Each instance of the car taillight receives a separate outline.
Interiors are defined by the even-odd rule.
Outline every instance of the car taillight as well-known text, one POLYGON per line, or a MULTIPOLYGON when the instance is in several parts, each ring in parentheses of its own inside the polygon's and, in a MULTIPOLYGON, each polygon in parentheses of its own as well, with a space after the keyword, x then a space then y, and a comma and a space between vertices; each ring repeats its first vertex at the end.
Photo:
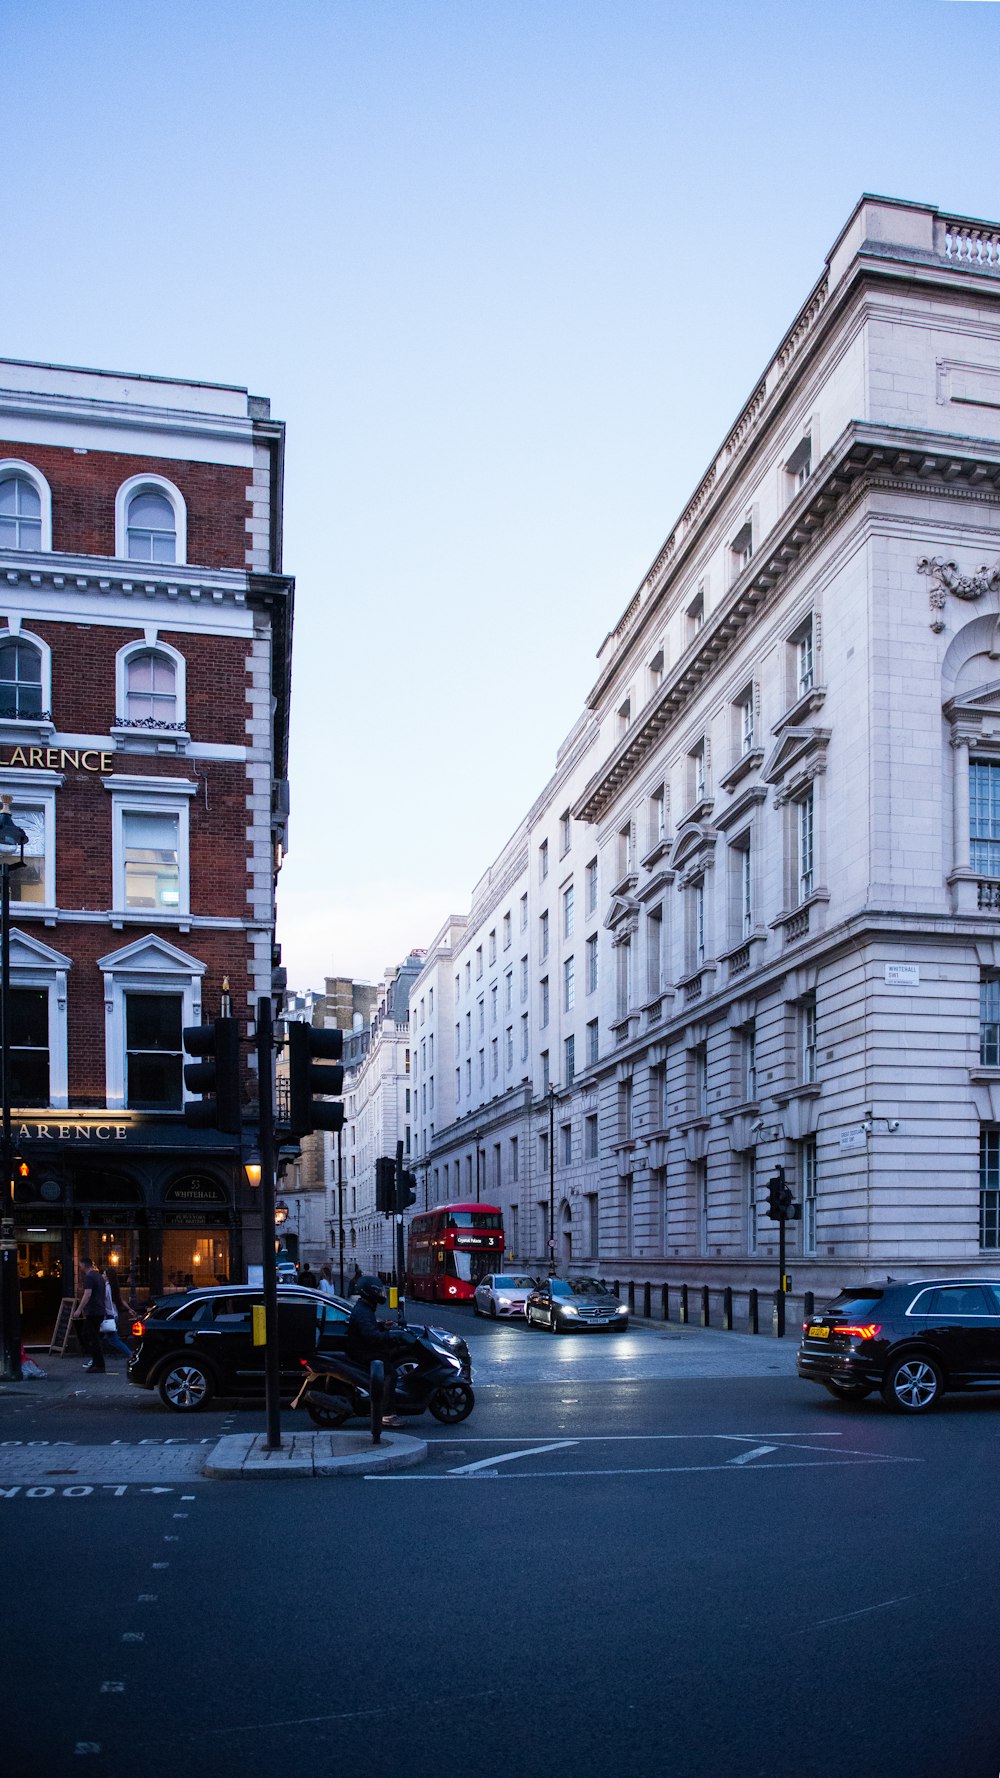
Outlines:
POLYGON ((131 1331, 134 1338, 141 1339, 146 1331, 146 1325, 141 1319, 137 1319, 132 1324, 131 1331))
POLYGON ((881 1331, 881 1324, 866 1324, 864 1325, 847 1325, 835 1326, 833 1330, 835 1334, 851 1337, 856 1337, 866 1341, 876 1338, 881 1331))

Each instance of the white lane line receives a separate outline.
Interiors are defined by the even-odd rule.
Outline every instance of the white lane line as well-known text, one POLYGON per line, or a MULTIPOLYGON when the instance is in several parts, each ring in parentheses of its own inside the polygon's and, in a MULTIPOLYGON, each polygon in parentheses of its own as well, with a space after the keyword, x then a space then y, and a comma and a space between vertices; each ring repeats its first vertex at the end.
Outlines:
POLYGON ((817 1628, 847 1621, 876 1611, 880 1611, 911 1600, 915 1595, 903 1595, 871 1606, 817 1621, 810 1627, 817 1628))
MULTIPOLYGON (((629 1434, 578 1435, 573 1443, 595 1442, 664 1442, 703 1439, 723 1439, 744 1440, 778 1439, 793 1440, 805 1436, 811 1438, 843 1438, 843 1431, 824 1431, 803 1435, 796 1431, 772 1432, 763 1433, 757 1431, 736 1433, 693 1432, 677 1434, 629 1434)), ((438 1437, 432 1433, 433 1444, 455 1443, 462 1446, 477 1443, 514 1445, 520 1442, 529 1442, 534 1435, 485 1436, 479 1435, 453 1436, 447 1435, 438 1437)))
POLYGON ((493 1469, 497 1464, 507 1463, 537 1454, 545 1454, 554 1451, 568 1448, 576 1444, 577 1440, 566 1440, 526 1449, 517 1450, 486 1458, 449 1470, 449 1476, 463 1476, 485 1469, 493 1469))
POLYGON ((774 1452, 780 1447, 765 1444, 757 1446, 741 1453, 727 1460, 729 1464, 736 1465, 745 1464, 760 1456, 774 1452))
MULTIPOLYGON (((550 1479, 571 1480, 581 1477, 591 1477, 684 1474, 689 1473, 730 1474, 734 1472, 730 1462, 713 1464, 658 1466, 580 1470, 513 1472, 496 1478, 502 1480, 525 1480, 550 1479)), ((772 1475, 782 1475, 790 1470, 815 1467, 861 1467, 868 1463, 883 1463, 914 1464, 923 1463, 925 1459, 908 1457, 882 1458, 865 1457, 849 1462, 832 1456, 816 1462, 795 1461, 767 1467, 766 1471, 742 1468, 740 1474, 765 1473, 772 1475)), ((456 1478, 455 1471, 437 1475, 399 1474, 370 1474, 363 1476, 363 1481, 392 1482, 448 1482, 456 1478)))

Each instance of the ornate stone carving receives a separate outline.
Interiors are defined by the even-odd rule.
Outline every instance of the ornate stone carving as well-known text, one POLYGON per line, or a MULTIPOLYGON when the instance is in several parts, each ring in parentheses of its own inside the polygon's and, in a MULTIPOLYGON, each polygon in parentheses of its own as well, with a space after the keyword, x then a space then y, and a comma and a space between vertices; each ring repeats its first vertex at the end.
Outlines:
POLYGON ((917 565, 918 572, 928 575, 931 580, 929 599, 932 610, 931 628, 937 633, 944 629, 944 621, 940 614, 945 606, 947 592, 959 598, 971 601, 1000 585, 1000 562, 991 568, 983 564, 970 575, 962 575, 955 561, 939 557, 920 559, 917 565))

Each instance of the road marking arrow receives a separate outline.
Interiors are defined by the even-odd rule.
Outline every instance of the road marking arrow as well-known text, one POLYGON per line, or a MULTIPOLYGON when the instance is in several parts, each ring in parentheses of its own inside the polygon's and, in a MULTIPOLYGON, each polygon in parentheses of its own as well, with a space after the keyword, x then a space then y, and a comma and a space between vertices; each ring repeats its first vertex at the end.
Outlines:
POLYGON ((497 1464, 510 1462, 537 1454, 544 1454, 549 1452, 574 1446, 578 1441, 574 1440, 565 1440, 523 1450, 513 1451, 496 1456, 485 1458, 463 1466, 449 1470, 450 1475, 469 1475, 481 1470, 493 1469, 497 1464))
POLYGON ((744 1465, 757 1457, 774 1452, 778 1447, 771 1445, 760 1445, 726 1460, 730 1465, 744 1465))

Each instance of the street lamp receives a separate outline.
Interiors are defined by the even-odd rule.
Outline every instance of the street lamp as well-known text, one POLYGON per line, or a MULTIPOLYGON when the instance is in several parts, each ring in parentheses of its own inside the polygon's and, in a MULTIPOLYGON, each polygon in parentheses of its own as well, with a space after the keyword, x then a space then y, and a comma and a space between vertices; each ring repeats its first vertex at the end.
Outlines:
POLYGON ((275 1204, 274 1213, 274 1222, 276 1227, 282 1225, 287 1221, 289 1214, 289 1207, 282 1200, 275 1204))
POLYGON ((549 1164, 549 1262, 548 1266, 549 1276, 554 1276, 556 1272, 554 1230, 554 1212, 555 1198, 554 1175, 554 1111, 556 1092, 554 1085, 550 1082, 548 1088, 549 1126, 548 1160, 549 1164))
POLYGON ((11 1043, 9 998, 10 982, 10 873, 25 866, 24 849, 28 836, 11 817, 11 798, 9 794, 0 798, 0 980, 0 1100, 2 1104, 2 1128, 0 1132, 0 1330, 0 1379, 21 1380, 21 1332, 17 1248, 14 1225, 13 1162, 10 1109, 11 1089, 11 1043))

